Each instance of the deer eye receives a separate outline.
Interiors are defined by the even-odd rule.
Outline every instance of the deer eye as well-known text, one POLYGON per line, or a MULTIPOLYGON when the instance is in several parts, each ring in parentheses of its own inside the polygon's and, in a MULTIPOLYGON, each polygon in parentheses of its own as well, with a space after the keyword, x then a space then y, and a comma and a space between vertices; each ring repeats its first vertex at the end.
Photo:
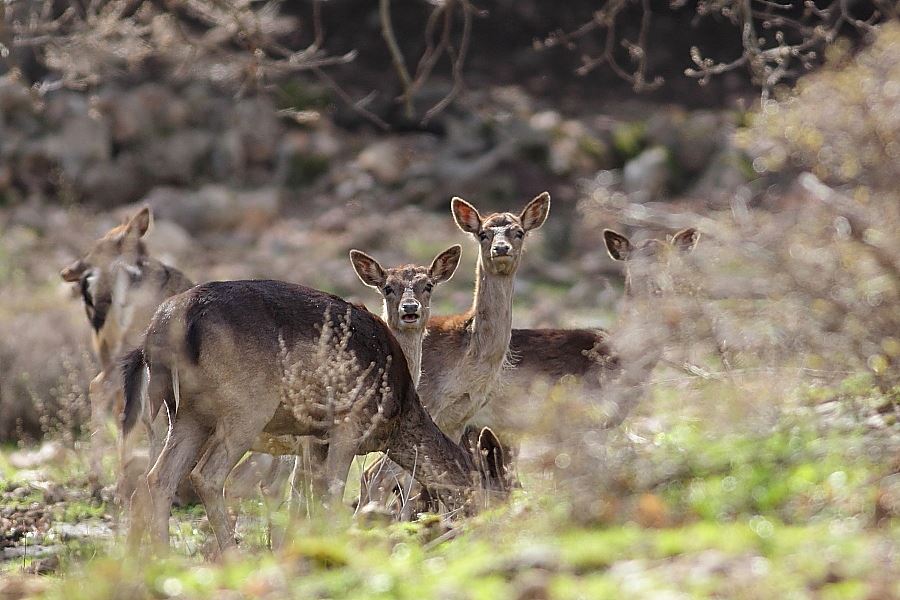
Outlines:
POLYGON ((523 230, 518 230, 517 232, 516 230, 515 237, 519 239, 520 239, 524 237, 525 233, 523 230))
POLYGON ((392 295, 394 291, 392 287, 390 286, 385 286, 383 289, 383 293, 387 296, 392 295))
POLYGON ((425 286, 425 291, 430 293, 433 289, 433 284, 431 283, 427 283, 425 286))
POLYGON ((485 241, 489 239, 489 235, 485 232, 483 231, 479 233, 479 237, 481 241, 485 241))

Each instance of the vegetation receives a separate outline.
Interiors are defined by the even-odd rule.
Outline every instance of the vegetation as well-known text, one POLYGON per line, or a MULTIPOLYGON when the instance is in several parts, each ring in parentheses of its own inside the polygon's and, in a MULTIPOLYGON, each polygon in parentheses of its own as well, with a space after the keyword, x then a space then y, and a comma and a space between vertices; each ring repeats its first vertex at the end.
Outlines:
MULTIPOLYGON (((330 69, 353 64, 328 4, 316 2, 333 47, 287 33, 282 21, 303 18, 242 2, 236 20, 191 0, 170 15, 153 3, 101 3, 60 15, 52 2, 37 18, 0 29, 0 51, 9 46, 17 64, 0 75, 0 157, 0 241, 0 598, 597 598, 646 597, 900 599, 900 204, 896 187, 900 138, 900 32, 892 2, 808 4, 792 13, 776 2, 716 2, 697 5, 703 19, 724 19, 738 33, 735 60, 689 52, 694 77, 712 83, 745 71, 765 97, 749 109, 747 87, 738 86, 742 101, 700 111, 695 97, 676 107, 605 97, 559 101, 574 85, 568 77, 518 84, 534 57, 500 53, 488 64, 510 63, 509 72, 493 73, 479 57, 478 11, 467 1, 436 3, 404 17, 394 5, 395 37, 411 66, 406 31, 423 25, 411 17, 446 14, 451 40, 435 69, 408 72, 395 102, 364 104, 363 126, 336 106, 400 73, 391 49, 359 54, 359 88, 330 69), (639 389, 642 397, 622 425, 607 430, 598 398, 584 398, 571 380, 536 387, 520 401, 519 490, 470 519, 425 514, 412 523, 393 523, 378 511, 350 509, 362 458, 351 473, 346 509, 291 517, 283 495, 251 487, 229 498, 240 538, 239 551, 219 557, 201 505, 180 506, 170 523, 174 550, 168 556, 128 555, 122 542, 128 513, 114 501, 114 425, 94 440, 82 430, 89 417, 88 384, 96 370, 80 301, 59 283, 58 269, 141 201, 155 208, 150 251, 200 280, 266 276, 302 282, 377 306, 377 295, 364 296, 346 258, 349 247, 371 249, 390 263, 420 262, 460 238, 445 208, 450 195, 463 193, 505 211, 546 186, 553 196, 552 215, 530 243, 516 286, 515 326, 606 327, 622 339, 662 348, 660 363, 630 389, 604 388, 604 402, 639 389), (665 274, 666 291, 634 319, 616 265, 606 257, 601 231, 610 226, 639 241, 695 226, 702 236, 695 251, 665 274), (469 77, 487 83, 460 93, 461 26, 474 18, 469 77), (92 443, 109 447, 100 497, 91 496, 87 461, 92 443), (209 42, 190 57, 164 42, 179 35, 209 42), (121 43, 120 52, 74 53, 92 41, 121 43), (421 118, 439 104, 430 125, 410 125, 409 112, 421 118), (782 24, 782 36, 750 36, 782 24)), ((653 12, 649 26, 677 26, 684 3, 666 3, 671 21, 655 3, 611 2, 586 25, 574 9, 540 31, 541 55, 583 49, 583 69, 595 77, 606 67, 632 87, 663 96, 673 69, 641 53, 645 10, 653 12), (617 22, 627 45, 604 51, 617 22)), ((471 303, 472 246, 466 246, 459 270, 434 299, 433 314, 457 312, 471 303)), ((9 24, 41 3, 12 3, 0 12, 9 24)), ((539 3, 521 2, 513 12, 527 23, 527 6, 543 16, 539 3)))

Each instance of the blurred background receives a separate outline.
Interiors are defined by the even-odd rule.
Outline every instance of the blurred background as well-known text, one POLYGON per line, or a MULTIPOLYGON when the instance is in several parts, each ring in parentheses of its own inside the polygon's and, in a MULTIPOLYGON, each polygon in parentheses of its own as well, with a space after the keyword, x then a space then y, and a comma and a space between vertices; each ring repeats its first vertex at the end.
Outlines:
MULTIPOLYGON (((895 1, 787 2, 760 0, 570 0, 566 2, 437 0, 269 2, 196 0, 46 1, 0 2, 0 444, 28 444, 51 432, 75 445, 88 410, 86 389, 97 369, 79 296, 58 272, 141 205, 152 207, 155 221, 146 238, 151 254, 195 279, 270 278, 299 282, 379 307, 378 295, 362 287, 349 265, 348 250, 360 248, 385 264, 424 263, 452 243, 463 243, 463 261, 453 281, 436 291, 434 314, 461 312, 470 306, 476 245, 452 224, 448 200, 459 195, 483 211, 518 210, 545 189, 553 199, 549 220, 530 240, 516 283, 514 327, 616 327, 623 304, 621 266, 607 257, 601 230, 612 227, 637 241, 696 226, 702 239, 681 277, 692 288, 690 307, 663 314, 665 358, 643 384, 646 395, 620 433, 600 436, 582 400, 552 390, 533 403, 531 472, 567 501, 565 513, 584 523, 636 523, 650 527, 759 518, 796 525, 831 519, 854 531, 873 528, 896 532, 900 505, 900 426, 897 421, 900 348, 900 25, 895 1)), ((897 545, 876 536, 870 566, 828 567, 821 580, 861 577, 872 599, 896 594, 897 545)))

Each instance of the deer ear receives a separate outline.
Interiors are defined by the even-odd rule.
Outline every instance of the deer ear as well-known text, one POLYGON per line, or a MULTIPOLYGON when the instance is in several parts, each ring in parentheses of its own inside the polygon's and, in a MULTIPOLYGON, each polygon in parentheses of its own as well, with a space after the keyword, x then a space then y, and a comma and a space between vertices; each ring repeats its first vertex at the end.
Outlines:
POLYGON ((145 207, 128 220, 126 227, 127 235, 134 235, 139 238, 144 236, 149 227, 151 219, 151 215, 149 207, 145 207))
POLYGON ((604 229, 603 234, 606 248, 611 258, 615 260, 622 261, 627 260, 633 247, 628 238, 610 229, 604 229))
POLYGON ((693 251, 699 241, 700 233, 694 228, 688 228, 675 233, 671 240, 671 244, 680 251, 684 253, 689 253, 693 251))
POLYGON ((438 255, 433 261, 429 269, 429 275, 435 284, 444 282, 451 279, 457 268, 461 255, 461 245, 454 245, 438 255))
POLYGON ((549 213, 550 205, 550 194, 545 191, 533 199, 523 210, 520 215, 520 221, 524 230, 528 231, 539 228, 545 221, 549 213))
POLYGON ((504 450, 498 438, 490 428, 484 427, 479 434, 477 445, 477 459, 480 469, 485 475, 493 488, 500 489, 507 489, 507 468, 504 450))
POLYGON ((482 220, 481 216, 475 207, 459 197, 454 197, 451 201, 451 211, 458 227, 464 231, 476 235, 480 233, 482 220))
POLYGON ((386 281, 386 276, 385 272, 377 260, 361 251, 354 249, 350 251, 350 259, 353 267, 360 280, 366 285, 380 289, 386 281))

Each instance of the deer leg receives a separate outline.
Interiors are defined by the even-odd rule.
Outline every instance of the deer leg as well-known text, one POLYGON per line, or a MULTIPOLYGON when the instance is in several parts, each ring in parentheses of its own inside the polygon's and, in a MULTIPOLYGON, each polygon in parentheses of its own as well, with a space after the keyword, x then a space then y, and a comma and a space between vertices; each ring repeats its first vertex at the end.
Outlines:
POLYGON ((291 491, 290 514, 292 518, 299 518, 304 502, 309 512, 314 495, 319 497, 319 500, 324 500, 327 492, 327 485, 322 481, 329 448, 329 444, 323 444, 316 440, 309 438, 302 441, 301 453, 296 456, 293 470, 291 476, 291 491))
POLYGON ((235 546, 234 532, 226 510, 224 491, 225 482, 228 475, 245 453, 250 450, 262 426, 255 428, 243 423, 239 426, 224 419, 217 424, 215 434, 203 456, 191 473, 191 480, 206 509, 208 521, 216 537, 221 553, 235 546))
POLYGON ((89 480, 92 495, 96 497, 100 495, 102 473, 103 435, 110 404, 108 400, 110 391, 105 371, 101 371, 89 384, 89 398, 91 414, 91 439, 89 459, 89 480))
POLYGON ((179 415, 172 428, 162 452, 147 476, 139 481, 132 500, 132 521, 129 533, 129 545, 134 546, 139 543, 142 533, 141 528, 147 526, 152 541, 164 548, 168 547, 168 522, 173 498, 179 482, 197 461, 204 445, 211 436, 209 430, 199 424, 193 419, 184 415, 179 415))
POLYGON ((323 496, 329 507, 340 506, 343 500, 347 476, 358 446, 358 438, 351 429, 342 427, 336 427, 332 430, 329 440, 324 472, 318 478, 324 485, 324 489, 327 495, 323 496))

